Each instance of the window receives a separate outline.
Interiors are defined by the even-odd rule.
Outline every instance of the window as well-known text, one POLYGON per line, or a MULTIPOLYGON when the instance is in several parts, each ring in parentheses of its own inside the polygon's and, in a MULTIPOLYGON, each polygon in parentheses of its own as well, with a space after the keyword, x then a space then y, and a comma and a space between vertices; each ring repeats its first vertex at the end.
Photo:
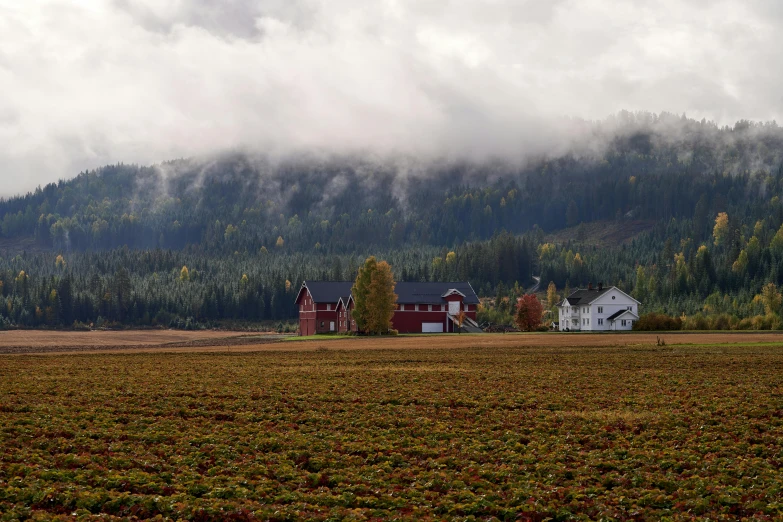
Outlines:
POLYGON ((627 320, 621 320, 621 324, 624 328, 626 326, 627 322, 627 320))
POLYGON ((431 313, 432 309, 432 305, 428 305, 428 311, 430 311, 431 313))
POLYGON ((466 312, 470 311, 470 305, 466 304, 464 306, 464 311, 466 312))
POLYGON ((577 307, 572 307, 572 313, 577 313, 578 309, 577 311, 577 307))
POLYGON ((603 325, 603 320, 604 319, 600 318, 597 320, 598 324, 599 325, 603 325))
POLYGON ((327 311, 331 311, 331 304, 327 304, 327 311))
POLYGON ((599 306, 597 309, 598 314, 603 313, 603 307, 599 306))
POLYGON ((324 327, 324 323, 322 320, 320 323, 320 327, 322 328, 324 327))
POLYGON ((632 311, 632 306, 627 306, 627 310, 630 311, 632 311))
POLYGON ((612 296, 612 300, 615 300, 616 296, 612 296))

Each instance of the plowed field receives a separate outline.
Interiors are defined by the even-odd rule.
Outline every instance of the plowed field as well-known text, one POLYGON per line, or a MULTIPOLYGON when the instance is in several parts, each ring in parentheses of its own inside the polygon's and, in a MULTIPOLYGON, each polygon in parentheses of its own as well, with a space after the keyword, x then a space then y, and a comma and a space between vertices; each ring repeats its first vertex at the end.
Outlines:
POLYGON ((300 341, 241 347, 254 352, 228 353, 228 346, 210 348, 223 353, 119 353, 58 356, 0 356, 0 519, 145 519, 158 517, 191 520, 684 520, 781 520, 783 514, 783 353, 779 335, 682 335, 665 335, 668 347, 655 346, 655 335, 519 335, 418 337, 300 341))
POLYGON ((435 349, 536 347, 567 348, 626 347, 655 346, 660 338, 669 346, 744 344, 783 344, 783 333, 771 332, 692 333, 686 332, 657 334, 643 333, 606 333, 602 334, 574 333, 432 335, 428 336, 372 337, 319 336, 305 339, 271 334, 250 334, 237 332, 209 331, 190 332, 167 330, 141 331, 50 332, 42 331, 16 331, 0 332, 0 354, 49 353, 69 354, 95 352, 158 352, 269 351, 312 351, 326 349, 338 350, 435 349))

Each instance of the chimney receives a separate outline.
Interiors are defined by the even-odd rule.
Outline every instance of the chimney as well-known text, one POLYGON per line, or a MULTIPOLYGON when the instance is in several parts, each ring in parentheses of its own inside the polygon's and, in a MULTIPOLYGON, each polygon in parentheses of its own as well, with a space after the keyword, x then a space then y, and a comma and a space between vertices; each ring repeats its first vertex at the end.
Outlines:
POLYGON ((603 289, 603 283, 601 282, 599 282, 598 289, 600 291, 604 290, 603 289))
POLYGON ((593 290, 593 286, 591 282, 589 282, 588 285, 588 290, 593 290))

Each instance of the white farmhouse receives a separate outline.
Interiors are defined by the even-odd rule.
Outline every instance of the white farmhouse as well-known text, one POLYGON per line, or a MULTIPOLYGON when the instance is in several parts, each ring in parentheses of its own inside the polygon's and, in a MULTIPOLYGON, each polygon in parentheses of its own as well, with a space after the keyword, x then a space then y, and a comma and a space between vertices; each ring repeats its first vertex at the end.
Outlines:
POLYGON ((639 319, 638 310, 640 302, 613 286, 604 288, 602 284, 595 288, 590 284, 587 289, 578 289, 571 294, 558 304, 559 314, 558 330, 563 331, 616 331, 631 330, 634 322, 639 319))

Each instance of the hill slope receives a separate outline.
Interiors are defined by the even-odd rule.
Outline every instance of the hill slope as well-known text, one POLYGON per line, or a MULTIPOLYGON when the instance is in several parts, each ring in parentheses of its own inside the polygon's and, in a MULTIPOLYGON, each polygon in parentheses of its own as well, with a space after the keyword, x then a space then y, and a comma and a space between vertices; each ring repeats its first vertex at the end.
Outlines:
POLYGON ((33 238, 44 248, 83 250, 113 248, 126 245, 132 248, 180 248, 193 243, 213 251, 271 249, 281 237, 285 247, 299 252, 321 248, 336 252, 389 245, 451 245, 490 237, 499 229, 521 234, 534 228, 552 231, 600 220, 617 220, 629 215, 635 220, 666 222, 671 219, 695 219, 697 240, 705 236, 716 213, 722 210, 751 221, 769 215, 769 200, 781 191, 783 131, 776 126, 741 123, 731 129, 669 116, 637 115, 622 128, 600 137, 601 146, 591 151, 575 148, 571 154, 516 164, 502 162, 434 161, 341 157, 303 157, 278 160, 237 154, 206 160, 181 160, 152 167, 117 165, 83 173, 73 179, 46 186, 27 195, 0 202, 0 238, 33 238))
POLYGON ((781 300, 774 286, 783 282, 783 129, 741 122, 730 129, 668 115, 625 115, 623 126, 595 126, 591 140, 564 155, 516 164, 499 161, 437 161, 317 156, 277 159, 238 154, 205 160, 181 160, 152 167, 120 165, 105 167, 0 203, 0 299, 0 325, 71 325, 74 321, 185 325, 235 321, 287 320, 297 316, 292 297, 302 279, 352 279, 362 258, 373 254, 391 261, 398 280, 470 280, 481 296, 495 296, 498 317, 507 317, 517 295, 539 274, 545 289, 551 280, 560 290, 598 281, 617 284, 643 301, 646 310, 743 318, 766 314, 760 326, 780 325, 781 300))

